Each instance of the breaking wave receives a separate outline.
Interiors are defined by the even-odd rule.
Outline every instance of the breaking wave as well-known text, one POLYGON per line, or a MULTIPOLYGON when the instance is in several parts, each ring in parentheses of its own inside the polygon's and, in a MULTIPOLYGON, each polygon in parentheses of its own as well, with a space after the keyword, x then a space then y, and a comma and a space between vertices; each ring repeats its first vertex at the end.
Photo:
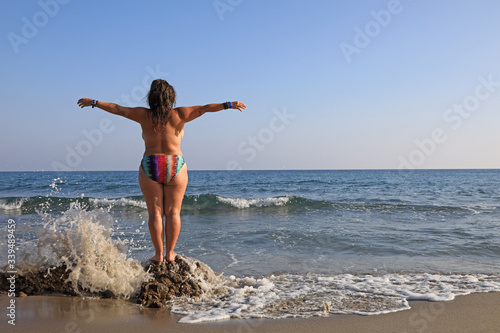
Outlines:
MULTIPOLYGON (((323 210, 368 211, 377 212, 396 212, 400 213, 409 212, 450 213, 471 213, 475 214, 488 213, 494 212, 498 208, 480 205, 472 206, 417 205, 399 201, 365 200, 347 200, 331 201, 317 200, 296 196, 281 196, 262 198, 234 198, 213 194, 200 194, 198 195, 185 195, 182 208, 184 214, 224 212, 253 209, 261 210, 265 209, 269 210, 284 209, 288 211, 323 210)), ((51 211, 65 212, 70 205, 77 203, 89 209, 103 208, 110 209, 132 209, 147 210, 146 204, 142 196, 134 196, 118 198, 95 198, 81 196, 77 197, 36 196, 32 197, 12 197, 0 198, 0 212, 9 213, 35 214, 42 207, 50 207, 51 211)))

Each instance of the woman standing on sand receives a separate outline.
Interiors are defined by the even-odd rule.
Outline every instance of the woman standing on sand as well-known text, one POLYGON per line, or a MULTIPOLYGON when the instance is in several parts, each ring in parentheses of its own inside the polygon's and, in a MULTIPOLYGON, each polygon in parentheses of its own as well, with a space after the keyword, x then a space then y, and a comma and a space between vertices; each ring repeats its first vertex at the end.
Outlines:
POLYGON ((137 107, 133 108, 125 107, 112 103, 107 103, 87 98, 78 99, 78 105, 83 108, 88 106, 97 107, 113 114, 119 115, 139 123, 142 128, 142 134, 145 144, 145 152, 139 168, 139 184, 146 202, 149 216, 148 224, 150 233, 155 250, 155 254, 150 260, 160 262, 164 260, 163 252, 164 248, 164 234, 166 243, 166 260, 171 261, 175 260, 176 255, 174 250, 181 226, 180 212, 184 195, 188 181, 187 167, 180 148, 184 125, 207 112, 216 112, 225 109, 237 109, 241 111, 246 108, 245 104, 237 101, 218 104, 210 104, 202 106, 182 107, 174 108, 176 95, 174 89, 166 80, 157 79, 152 82, 148 97, 149 108, 137 107), (163 225, 163 215, 167 219, 163 225))

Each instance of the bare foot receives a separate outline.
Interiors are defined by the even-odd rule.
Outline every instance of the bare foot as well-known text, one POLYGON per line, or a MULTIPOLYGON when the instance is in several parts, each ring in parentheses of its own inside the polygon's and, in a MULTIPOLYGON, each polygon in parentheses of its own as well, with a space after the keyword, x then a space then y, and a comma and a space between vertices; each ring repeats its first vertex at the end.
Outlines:
POLYGON ((175 261, 176 257, 176 253, 171 253, 173 254, 167 254, 166 258, 164 259, 167 261, 175 261))
POLYGON ((148 259, 149 261, 156 262, 161 262, 163 261, 163 257, 159 255, 156 255, 148 259))

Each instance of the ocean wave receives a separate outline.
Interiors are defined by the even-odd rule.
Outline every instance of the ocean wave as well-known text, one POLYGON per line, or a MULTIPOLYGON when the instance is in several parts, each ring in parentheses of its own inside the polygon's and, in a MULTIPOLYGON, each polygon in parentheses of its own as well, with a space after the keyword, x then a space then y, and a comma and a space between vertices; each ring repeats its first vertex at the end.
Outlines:
POLYGON ((147 209, 146 203, 143 199, 142 197, 127 197, 129 198, 107 199, 102 199, 90 198, 89 201, 92 204, 96 206, 105 206, 114 207, 118 206, 127 207, 127 206, 132 207, 137 207, 145 209, 147 209))
POLYGON ((131 207, 136 207, 146 209, 146 204, 142 196, 138 196, 119 198, 114 199, 86 197, 83 195, 79 197, 36 196, 28 197, 9 197, 0 199, 0 212, 3 211, 7 213, 35 214, 39 211, 64 212, 72 205, 77 203, 88 209, 100 208, 131 207))
POLYGON ((24 203, 30 199, 30 198, 26 197, 22 197, 20 198, 10 198, 0 199, 0 210, 3 210, 8 212, 15 211, 19 211, 21 210, 24 203))
MULTIPOLYGON (((401 201, 367 200, 358 199, 352 200, 343 199, 334 201, 318 200, 297 196, 279 196, 259 198, 229 197, 210 193, 205 194, 185 195, 182 208, 184 214, 211 213, 246 210, 261 210, 265 209, 276 210, 285 209, 290 213, 308 210, 320 210, 372 212, 394 213, 459 213, 470 214, 495 213, 498 207, 480 205, 460 206, 421 204, 414 204, 401 201)), ((93 198, 82 195, 78 197, 61 197, 49 196, 15 197, 0 198, 0 212, 12 213, 33 214, 42 209, 49 209, 56 212, 64 212, 71 204, 78 203, 90 209, 99 208, 115 209, 122 208, 147 209, 143 196, 133 196, 117 198, 93 198)))
POLYGON ((251 199, 241 198, 229 198, 218 196, 217 195, 217 199, 221 202, 230 204, 230 205, 240 209, 252 207, 277 206, 284 206, 290 201, 290 197, 276 197, 251 199))
POLYGON ((309 199, 298 196, 280 196, 260 198, 247 198, 241 197, 239 198, 229 197, 208 193, 209 194, 191 195, 185 196, 183 203, 183 213, 207 213, 247 211, 258 210, 285 210, 289 213, 297 212, 303 210, 314 209, 331 208, 333 203, 309 199))
MULTIPOLYGON (((72 197, 33 196, 35 197, 12 197, 0 199, 0 211, 10 212, 11 211, 19 211, 25 214, 32 214, 41 209, 49 209, 52 211, 65 211, 71 204, 78 203, 90 209, 103 207, 108 209, 119 208, 134 208, 147 209, 146 203, 142 196, 136 196, 117 198, 112 198, 72 197)), ((298 208, 308 206, 307 202, 314 204, 314 200, 309 200, 298 197, 291 197, 287 196, 263 198, 233 198, 212 194, 201 194, 199 195, 185 195, 183 203, 183 212, 186 213, 197 212, 195 213, 246 209, 251 208, 264 208, 292 206, 298 208)))

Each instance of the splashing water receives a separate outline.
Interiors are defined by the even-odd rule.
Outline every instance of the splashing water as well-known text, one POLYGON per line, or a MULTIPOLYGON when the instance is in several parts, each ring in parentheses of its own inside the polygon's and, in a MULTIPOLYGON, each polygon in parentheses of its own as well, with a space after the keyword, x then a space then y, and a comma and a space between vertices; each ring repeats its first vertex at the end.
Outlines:
POLYGON ((113 219, 111 215, 103 209, 98 209, 87 211, 79 202, 71 204, 69 210, 65 211, 60 217, 54 218, 44 212, 39 212, 46 222, 44 228, 37 231, 38 241, 22 251, 21 257, 24 264, 18 268, 20 271, 33 269, 33 267, 42 268, 64 265, 71 270, 67 282, 71 282, 77 294, 83 290, 93 293, 111 291, 116 297, 128 299, 136 293, 140 287, 142 282, 148 279, 149 275, 138 261, 126 257, 126 247, 122 242, 111 239, 113 219))

